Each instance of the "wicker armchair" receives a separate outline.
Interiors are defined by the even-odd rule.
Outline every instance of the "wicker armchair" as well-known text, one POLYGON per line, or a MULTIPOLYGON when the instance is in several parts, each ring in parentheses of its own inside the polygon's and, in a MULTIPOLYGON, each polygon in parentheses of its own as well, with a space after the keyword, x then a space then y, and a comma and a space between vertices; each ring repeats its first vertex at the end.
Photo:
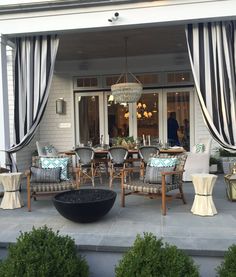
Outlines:
MULTIPOLYGON (((25 173, 27 178, 27 193, 28 211, 31 211, 31 197, 32 199, 33 197, 35 201, 38 197, 48 196, 52 196, 60 192, 65 191, 66 191, 78 188, 78 169, 72 167, 72 160, 71 156, 68 156, 62 155, 54 158, 68 158, 68 180, 62 180, 58 182, 54 182, 50 179, 50 175, 48 179, 48 180, 44 178, 46 180, 36 180, 32 180, 32 168, 41 169, 42 169, 41 158, 43 157, 36 156, 32 157, 32 167, 31 169, 26 171, 25 173)), ((42 158, 45 159, 54 159, 51 157, 49 158, 42 158)))
POLYGON ((161 198, 162 202, 162 214, 166 216, 166 199, 170 200, 174 198, 178 198, 182 199, 183 203, 186 203, 182 187, 182 178, 184 170, 184 167, 186 159, 186 154, 180 154, 182 155, 172 156, 174 155, 159 157, 162 158, 176 158, 177 162, 175 168, 171 171, 167 171, 160 172, 161 177, 161 181, 158 183, 151 183, 151 184, 141 180, 130 180, 127 183, 125 176, 127 175, 127 171, 132 170, 128 168, 122 170, 121 185, 121 206, 124 207, 125 205, 125 197, 132 194, 137 195, 147 196, 151 199, 157 198, 161 198), (174 190, 178 190, 180 192, 173 194, 168 193, 174 190))

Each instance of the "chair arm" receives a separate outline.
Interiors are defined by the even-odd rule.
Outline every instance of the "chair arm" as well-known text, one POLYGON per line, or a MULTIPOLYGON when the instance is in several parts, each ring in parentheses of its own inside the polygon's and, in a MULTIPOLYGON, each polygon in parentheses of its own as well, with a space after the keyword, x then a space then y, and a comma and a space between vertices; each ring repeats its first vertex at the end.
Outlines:
POLYGON ((179 170, 177 171, 163 172, 161 172, 161 175, 179 175, 183 173, 185 171, 183 170, 179 170))

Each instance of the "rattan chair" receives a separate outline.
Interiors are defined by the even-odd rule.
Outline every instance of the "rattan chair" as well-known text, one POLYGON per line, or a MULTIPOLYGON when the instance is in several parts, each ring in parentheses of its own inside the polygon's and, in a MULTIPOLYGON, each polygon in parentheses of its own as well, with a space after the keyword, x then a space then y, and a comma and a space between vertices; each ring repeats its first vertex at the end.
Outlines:
POLYGON ((161 172, 161 183, 153 183, 151 184, 141 180, 131 180, 127 181, 125 177, 131 169, 127 168, 122 170, 121 175, 121 206, 124 207, 125 205, 125 197, 129 195, 137 195, 148 196, 150 199, 161 198, 162 202, 162 214, 166 216, 166 201, 174 198, 178 198, 182 199, 183 203, 186 203, 182 187, 182 178, 184 170, 184 167, 187 155, 185 154, 175 156, 171 155, 172 156, 165 156, 162 158, 177 158, 177 163, 175 167, 172 171, 161 172), (177 193, 170 194, 170 192, 176 190, 179 192, 177 193), (169 179, 169 181, 166 180, 169 179))
MULTIPOLYGON (((27 178, 27 195, 28 211, 31 211, 31 198, 37 199, 43 197, 51 197, 56 194, 60 192, 67 191, 78 188, 78 170, 75 168, 73 168, 72 161, 72 156, 61 155, 54 158, 68 158, 68 180, 64 180, 57 182, 52 182, 52 180, 48 179, 49 180, 46 179, 42 181, 38 180, 32 180, 32 168, 31 169, 26 171, 25 174, 27 178)), ((38 156, 33 156, 32 159, 32 167, 42 169, 41 161, 42 157, 38 156)), ((45 158, 45 157, 42 159, 53 159, 53 157, 49 157, 45 158)))
POLYGON ((97 161, 94 158, 94 150, 90 147, 79 147, 75 149, 75 151, 77 158, 77 166, 79 169, 79 185, 85 182, 86 179, 91 181, 93 186, 95 186, 95 178, 98 177, 100 178, 100 182, 102 185, 102 177, 100 169, 100 164, 95 162, 97 161))
POLYGON ((150 157, 152 155, 158 154, 158 152, 159 150, 157 146, 141 146, 139 149, 139 155, 141 159, 140 166, 140 179, 143 179, 145 174, 145 168, 150 157))
POLYGON ((109 160, 108 166, 109 170, 110 179, 109 181, 109 185, 111 188, 113 184, 113 180, 117 178, 120 179, 121 177, 121 170, 125 168, 126 166, 126 161, 128 154, 128 149, 120 146, 116 146, 118 147, 112 147, 108 150, 109 160))

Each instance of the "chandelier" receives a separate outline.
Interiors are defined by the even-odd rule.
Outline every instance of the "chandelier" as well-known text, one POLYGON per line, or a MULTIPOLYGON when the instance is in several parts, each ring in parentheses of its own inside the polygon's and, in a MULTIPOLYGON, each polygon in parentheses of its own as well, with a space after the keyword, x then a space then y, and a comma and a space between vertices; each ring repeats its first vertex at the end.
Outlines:
MULTIPOLYGON (((144 103, 139 102, 137 105, 137 111, 136 113, 137 119, 147 119, 152 117, 153 115, 153 113, 152 112, 147 110, 147 105, 144 103)), ((129 117, 129 112, 127 111, 124 115, 124 116, 127 120, 129 117)))
POLYGON ((125 39, 125 72, 120 75, 116 83, 111 86, 111 90, 112 94, 114 97, 114 101, 118 103, 134 103, 138 101, 140 99, 142 92, 143 87, 139 80, 130 72, 128 71, 127 56, 127 36, 125 39), (131 82, 129 76, 131 76, 133 80, 133 82, 131 82))

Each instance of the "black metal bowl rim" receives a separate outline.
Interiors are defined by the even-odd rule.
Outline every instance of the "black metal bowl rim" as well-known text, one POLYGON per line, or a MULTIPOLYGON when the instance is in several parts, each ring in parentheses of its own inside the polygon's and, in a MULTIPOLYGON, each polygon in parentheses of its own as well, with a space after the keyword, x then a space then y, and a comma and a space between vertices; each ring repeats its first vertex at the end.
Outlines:
MULTIPOLYGON (((117 193, 113 191, 110 191, 111 193, 110 197, 104 197, 103 199, 95 200, 88 201, 84 202, 73 202, 65 201, 57 199, 60 195, 58 194, 53 197, 53 201, 54 201, 67 204, 85 204, 93 202, 93 203, 102 202, 107 200, 111 200, 114 196, 115 199, 117 195, 117 193)), ((98 190, 108 191, 109 190, 101 189, 95 189, 98 190)), ((61 193, 59 194, 62 194, 67 193, 65 192, 61 193)), ((83 189, 86 190, 90 190, 88 189, 83 189)))

